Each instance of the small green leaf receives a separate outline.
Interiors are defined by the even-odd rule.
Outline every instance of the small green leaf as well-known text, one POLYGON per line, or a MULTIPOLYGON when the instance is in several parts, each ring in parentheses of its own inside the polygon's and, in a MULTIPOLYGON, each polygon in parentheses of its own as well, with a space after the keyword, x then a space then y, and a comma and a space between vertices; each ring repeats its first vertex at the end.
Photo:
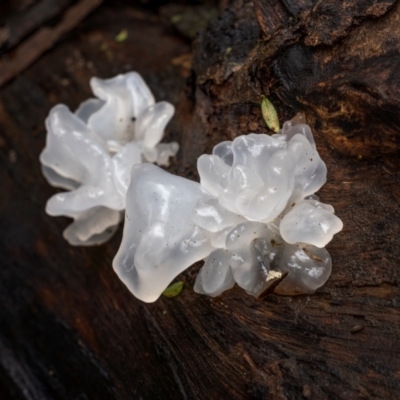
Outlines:
POLYGON ((170 19, 171 23, 174 24, 175 24, 182 20, 183 16, 178 14, 173 16, 170 19))
POLYGON ((182 291, 184 286, 184 282, 180 281, 179 281, 175 283, 174 283, 164 290, 163 295, 168 298, 173 298, 179 295, 182 291))
POLYGON ((122 29, 115 37, 115 41, 119 43, 123 42, 127 39, 128 35, 128 31, 126 29, 122 29))
POLYGON ((261 98, 262 99, 261 104, 261 109, 263 117, 269 129, 273 130, 274 132, 278 132, 280 128, 278 115, 277 114, 276 110, 272 104, 267 98, 266 96, 262 95, 261 98))

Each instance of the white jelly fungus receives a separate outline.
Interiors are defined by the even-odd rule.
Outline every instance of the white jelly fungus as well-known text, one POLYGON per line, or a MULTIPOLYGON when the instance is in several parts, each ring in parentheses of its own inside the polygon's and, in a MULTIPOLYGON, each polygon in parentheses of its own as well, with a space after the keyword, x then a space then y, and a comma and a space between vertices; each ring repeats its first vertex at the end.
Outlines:
POLYGON ((132 165, 144 162, 155 162, 160 165, 168 165, 170 157, 178 152, 178 144, 174 142, 166 144, 160 143, 166 125, 174 113, 174 106, 165 101, 156 103, 151 92, 139 74, 132 72, 109 79, 92 78, 90 84, 95 97, 82 103, 74 114, 66 106, 61 104, 54 107, 46 120, 47 135, 45 148, 40 156, 44 176, 51 185, 69 191, 56 194, 49 199, 45 210, 49 215, 70 217, 75 220, 64 232, 64 237, 71 245, 91 245, 103 243, 111 237, 121 219, 121 213, 125 208, 126 191, 129 185, 132 165))
POLYGON ((314 193, 320 189, 326 181, 326 168, 317 151, 311 130, 304 122, 304 118, 300 115, 287 122, 279 132, 271 136, 264 134, 249 134, 218 144, 211 155, 203 155, 198 159, 199 183, 175 176, 153 165, 145 164, 133 166, 131 181, 127 194, 127 208, 123 239, 113 264, 115 271, 133 294, 144 302, 153 302, 158 298, 174 277, 198 260, 205 259, 205 264, 198 274, 194 288, 196 292, 216 296, 237 284, 255 297, 262 295, 273 282, 278 283, 274 291, 283 294, 312 293, 326 282, 331 272, 331 258, 324 246, 343 228, 342 221, 334 215, 333 207, 319 202, 314 193))

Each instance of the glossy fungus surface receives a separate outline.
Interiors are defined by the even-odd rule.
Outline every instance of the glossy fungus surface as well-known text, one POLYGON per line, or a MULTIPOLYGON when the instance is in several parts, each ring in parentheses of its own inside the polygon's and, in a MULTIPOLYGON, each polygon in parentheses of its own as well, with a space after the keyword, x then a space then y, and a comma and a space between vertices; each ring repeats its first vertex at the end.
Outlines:
POLYGON ((114 262, 114 269, 135 296, 146 302, 155 301, 173 278, 196 261, 204 259, 205 263, 197 277, 194 288, 195 292, 216 296, 237 284, 253 296, 261 296, 277 279, 281 279, 274 292, 285 294, 312 293, 326 282, 331 272, 331 257, 324 247, 343 226, 332 206, 321 203, 314 194, 325 184, 327 170, 317 151, 312 132, 300 115, 285 123, 281 131, 274 135, 256 134, 243 135, 215 146, 212 154, 201 156, 198 161, 199 183, 172 175, 153 165, 140 165, 133 168, 131 181, 127 196, 127 212, 123 241, 114 262))
POLYGON ((90 84, 93 92, 97 98, 91 98, 81 104, 74 114, 66 106, 61 104, 54 107, 46 120, 47 135, 45 148, 40 156, 44 176, 51 185, 68 191, 55 194, 48 200, 45 211, 50 215, 71 217, 75 220, 64 232, 65 239, 72 245, 89 245, 100 244, 108 240, 114 233, 121 218, 121 213, 125 208, 126 193, 130 182, 130 172, 133 165, 143 162, 155 162, 161 165, 168 165, 169 158, 178 152, 178 143, 160 143, 166 125, 174 113, 174 107, 168 102, 155 102, 153 95, 139 74, 132 72, 109 79, 92 78, 90 84))

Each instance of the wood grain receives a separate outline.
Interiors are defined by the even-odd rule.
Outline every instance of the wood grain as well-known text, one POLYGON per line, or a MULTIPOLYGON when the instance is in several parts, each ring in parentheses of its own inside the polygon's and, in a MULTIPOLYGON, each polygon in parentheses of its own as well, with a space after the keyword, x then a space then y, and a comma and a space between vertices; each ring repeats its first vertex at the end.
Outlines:
POLYGON ((65 13, 60 23, 53 27, 42 27, 30 37, 20 44, 16 50, 2 59, 0 65, 0 87, 18 75, 31 65, 35 61, 46 51, 52 48, 57 41, 65 34, 75 27, 91 12, 101 4, 104 0, 82 0, 69 8, 65 13))
POLYGON ((60 0, 56 2, 52 0, 42 0, 35 4, 31 5, 27 10, 22 10, 18 13, 11 14, 8 18, 1 15, 0 42, 0 52, 2 53, 18 44, 28 35, 40 27, 46 22, 57 16, 67 8, 71 1, 72 0, 60 0))
POLYGON ((400 113, 399 32, 400 1, 385 2, 379 7, 372 1, 343 9, 342 2, 330 0, 330 18, 347 12, 348 23, 332 23, 319 38, 324 45, 309 43, 314 21, 328 12, 321 2, 281 1, 292 5, 291 20, 267 34, 260 21, 266 13, 273 19, 276 3, 265 1, 262 8, 245 1, 235 1, 196 39, 191 72, 171 60, 190 52, 189 45, 152 18, 135 19, 133 9, 103 6, 68 37, 0 92, 0 184, 3 189, 0 198, 0 388, 14 398, 39 399, 395 399, 400 398, 400 292, 399 285, 400 233, 399 117, 400 113), (284 297, 272 294, 259 301, 236 288, 215 299, 195 294, 191 288, 201 262, 178 277, 187 284, 180 296, 146 305, 134 299, 112 271, 111 262, 120 242, 121 231, 107 244, 97 248, 72 248, 60 236, 68 220, 44 215, 44 203, 54 191, 41 176, 38 157, 45 140, 43 121, 50 107, 62 101, 73 109, 89 95, 88 80, 90 76, 108 77, 132 68, 142 74, 159 100, 166 99, 177 105, 176 117, 168 128, 168 138, 180 141, 181 150, 170 171, 196 180, 196 157, 211 150, 216 143, 248 132, 267 132, 260 110, 260 96, 265 93, 277 109, 282 122, 303 110, 315 134, 318 150, 328 166, 328 182, 320 192, 321 201, 332 204, 346 227, 328 246, 333 259, 333 273, 327 285, 311 296, 284 297), (125 27, 130 32, 125 43, 116 43, 113 36, 125 27))

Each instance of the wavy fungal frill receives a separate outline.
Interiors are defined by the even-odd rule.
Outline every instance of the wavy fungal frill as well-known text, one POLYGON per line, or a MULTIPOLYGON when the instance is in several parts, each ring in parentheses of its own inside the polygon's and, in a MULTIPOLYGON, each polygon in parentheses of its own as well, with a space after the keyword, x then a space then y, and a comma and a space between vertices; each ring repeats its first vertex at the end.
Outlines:
POLYGON ((87 99, 73 114, 65 105, 57 105, 51 110, 46 122, 47 133, 46 146, 40 157, 44 176, 51 185, 69 191, 56 194, 49 199, 46 206, 46 212, 51 215, 72 217, 74 221, 62 234, 71 245, 89 245, 100 244, 108 240, 116 230, 125 206, 126 193, 129 185, 132 165, 144 162, 155 162, 160 165, 168 165, 169 158, 178 152, 178 143, 160 144, 166 125, 174 113, 174 107, 168 102, 155 102, 153 95, 139 74, 131 72, 104 80, 92 77, 90 84, 96 98, 87 99))
POLYGON ((133 294, 145 302, 155 301, 174 277, 198 260, 205 259, 205 264, 198 274, 194 288, 196 292, 216 296, 237 284, 253 296, 260 296, 274 284, 275 293, 288 294, 312 293, 326 282, 331 272, 331 257, 324 247, 343 226, 332 206, 321 203, 314 194, 326 183, 326 168, 317 151, 312 133, 301 115, 285 123, 282 130, 271 136, 260 134, 243 135, 215 146, 211 155, 202 155, 198 161, 200 184, 168 173, 153 165, 145 164, 134 166, 127 196, 127 211, 122 243, 114 262, 114 269, 133 294))

